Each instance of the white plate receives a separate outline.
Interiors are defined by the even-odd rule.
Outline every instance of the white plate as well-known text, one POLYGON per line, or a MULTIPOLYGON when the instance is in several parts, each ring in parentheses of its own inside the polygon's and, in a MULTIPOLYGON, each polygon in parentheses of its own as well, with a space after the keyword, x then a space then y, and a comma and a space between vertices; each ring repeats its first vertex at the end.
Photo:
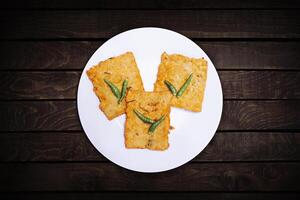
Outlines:
POLYGON ((131 170, 142 172, 159 172, 169 170, 180 166, 188 162, 200 153, 207 145, 214 135, 219 123, 221 117, 223 101, 221 84, 214 65, 204 51, 192 41, 185 36, 169 30, 158 28, 139 28, 124 32, 113 37, 103 44, 91 57, 85 67, 81 76, 78 88, 77 102, 79 117, 83 128, 87 136, 96 149, 108 159, 118 165, 131 170), (172 108, 171 115, 171 125, 176 126, 169 135, 169 148, 165 151, 156 151, 132 149, 126 149, 124 145, 124 128, 125 116, 123 115, 111 121, 107 120, 103 113, 98 108, 99 102, 93 91, 93 87, 86 74, 86 70, 100 61, 130 51, 134 53, 146 91, 152 91, 153 85, 155 81, 161 54, 165 51, 170 54, 177 53, 196 58, 203 57, 208 61, 208 72, 206 89, 204 99, 202 112, 196 113, 174 108, 172 108))

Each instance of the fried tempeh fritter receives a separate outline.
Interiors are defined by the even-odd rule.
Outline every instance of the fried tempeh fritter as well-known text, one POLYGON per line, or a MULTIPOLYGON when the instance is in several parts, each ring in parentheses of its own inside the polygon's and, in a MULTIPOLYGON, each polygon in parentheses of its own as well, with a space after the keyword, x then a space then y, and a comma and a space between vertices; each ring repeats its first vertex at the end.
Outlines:
POLYGON ((166 150, 169 146, 168 140, 168 136, 170 125, 170 104, 172 97, 168 92, 151 92, 135 91, 130 89, 126 97, 127 106, 126 111, 125 136, 125 144, 126 148, 137 148, 155 150, 166 150), (151 126, 151 121, 157 121, 164 116, 164 118, 154 131, 150 132, 149 130, 151 126), (137 116, 136 111, 146 117, 150 122, 148 123, 144 121, 137 116))
POLYGON ((173 91, 174 98, 172 100, 171 104, 172 106, 196 112, 200 112, 202 109, 202 104, 204 96, 205 89, 207 76, 207 61, 202 58, 197 59, 195 58, 190 58, 182 55, 176 54, 169 55, 164 52, 161 57, 161 62, 159 66, 157 78, 154 87, 154 92, 163 91, 169 91, 172 95, 171 89, 169 89, 165 81, 171 83, 174 87, 176 91, 173 91), (190 82, 184 91, 181 96, 177 97, 175 92, 180 90, 180 89, 187 81, 191 75, 190 82))
POLYGON ((124 81, 127 80, 128 82, 127 88, 131 88, 135 90, 139 90, 144 91, 144 89, 141 77, 134 56, 132 52, 128 52, 117 57, 113 57, 101 62, 97 65, 94 66, 87 71, 87 75, 92 82, 94 87, 94 91, 99 99, 100 103, 99 107, 104 113, 109 120, 111 120, 116 117, 124 113, 126 107, 125 103, 125 99, 119 102, 120 99, 117 98, 112 89, 108 84, 108 82, 112 83, 121 92, 124 81))

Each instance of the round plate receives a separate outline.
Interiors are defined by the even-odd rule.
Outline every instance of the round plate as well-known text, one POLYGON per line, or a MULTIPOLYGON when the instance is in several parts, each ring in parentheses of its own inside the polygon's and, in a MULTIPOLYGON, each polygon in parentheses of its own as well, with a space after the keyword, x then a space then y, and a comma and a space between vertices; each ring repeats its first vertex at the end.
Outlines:
POLYGON ((103 44, 91 57, 85 67, 81 76, 78 88, 77 102, 79 117, 83 128, 88 138, 98 151, 108 159, 118 165, 131 170, 142 172, 159 172, 169 170, 180 166, 188 162, 200 153, 207 145, 214 135, 220 121, 223 103, 222 89, 218 75, 214 66, 210 59, 200 47, 188 38, 178 33, 168 30, 160 28, 139 28, 124 32, 113 37, 103 44), (174 108, 171 109, 171 125, 176 128, 170 131, 169 138, 169 148, 164 151, 152 151, 145 149, 126 149, 124 142, 124 130, 125 114, 111 121, 107 120, 103 113, 98 109, 99 101, 94 93, 92 84, 85 73, 89 68, 103 60, 125 53, 130 50, 134 53, 136 60, 144 85, 146 91, 152 91, 155 82, 161 55, 164 52, 171 54, 175 53, 182 54, 186 56, 198 58, 203 57, 208 61, 208 69, 206 89, 203 103, 202 112, 196 113, 174 108))

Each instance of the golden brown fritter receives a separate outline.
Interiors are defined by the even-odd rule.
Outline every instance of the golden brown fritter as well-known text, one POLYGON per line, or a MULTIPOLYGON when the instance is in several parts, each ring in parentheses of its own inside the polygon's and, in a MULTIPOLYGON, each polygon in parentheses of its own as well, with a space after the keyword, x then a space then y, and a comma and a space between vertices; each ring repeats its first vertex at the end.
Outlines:
POLYGON ((198 59, 192 58, 177 54, 168 55, 168 54, 164 52, 161 57, 161 62, 159 66, 157 79, 154 86, 154 92, 163 91, 168 91, 171 93, 168 88, 164 82, 166 80, 173 84, 178 91, 188 78, 191 73, 192 75, 192 79, 189 85, 186 89, 184 93, 178 98, 174 97, 171 104, 172 106, 189 110, 196 112, 200 112, 202 109, 202 105, 204 94, 207 76, 207 61, 202 58, 198 59))
POLYGON ((87 71, 87 75, 92 82, 94 87, 94 91, 99 99, 100 103, 99 107, 104 113, 109 120, 111 120, 116 117, 124 113, 125 113, 125 99, 118 104, 118 100, 111 90, 111 89, 108 85, 104 80, 105 79, 111 82, 121 91, 122 89, 122 85, 124 80, 128 80, 128 88, 131 88, 135 90, 140 90, 144 91, 144 89, 141 77, 134 56, 132 52, 128 52, 117 57, 113 57, 101 62, 97 65, 94 66, 87 71))
POLYGON ((135 91, 130 89, 126 97, 127 106, 126 111, 125 136, 125 144, 126 148, 144 148, 152 150, 166 150, 169 146, 168 140, 168 136, 170 124, 170 104, 172 97, 169 92, 149 92, 135 91), (152 125, 143 121, 135 114, 134 109, 156 122, 160 117, 165 116, 164 120, 157 127, 153 133, 149 132, 149 127, 152 125))

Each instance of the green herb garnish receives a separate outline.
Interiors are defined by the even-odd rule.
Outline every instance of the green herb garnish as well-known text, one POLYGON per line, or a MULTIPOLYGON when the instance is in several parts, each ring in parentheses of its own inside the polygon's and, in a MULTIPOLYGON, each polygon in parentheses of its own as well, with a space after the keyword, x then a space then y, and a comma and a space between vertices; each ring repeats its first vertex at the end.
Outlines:
POLYGON ((118 104, 123 100, 126 94, 127 87, 128 83, 128 80, 124 80, 122 85, 122 89, 121 93, 120 90, 111 82, 105 79, 104 80, 104 81, 110 88, 115 97, 118 99, 118 104))
POLYGON ((151 125, 148 131, 152 133, 155 131, 155 130, 161 123, 165 118, 165 115, 160 118, 156 121, 153 120, 148 117, 143 115, 143 114, 138 111, 134 109, 135 110, 133 110, 135 114, 136 114, 139 119, 140 119, 145 123, 151 124, 151 125))
POLYGON ((188 78, 179 90, 176 95, 176 97, 178 97, 182 96, 182 95, 189 85, 191 83, 192 77, 193 74, 190 74, 188 78))
POLYGON ((123 100, 126 94, 128 82, 128 80, 124 80, 122 86, 121 96, 119 100, 118 99, 118 104, 123 100))
POLYGON ((158 120, 151 125, 149 129, 149 132, 154 132, 155 130, 161 123, 165 118, 165 115, 163 116, 158 120))
POLYGON ((182 96, 182 95, 189 85, 191 82, 193 73, 192 75, 191 73, 185 82, 177 92, 177 90, 174 85, 170 82, 166 80, 164 82, 165 84, 173 95, 174 96, 178 97, 177 98, 181 96, 182 96))
POLYGON ((164 82, 165 84, 173 95, 176 96, 177 92, 176 88, 168 81, 166 79, 164 82))
POLYGON ((156 122, 151 119, 145 116, 141 113, 138 111, 134 109, 134 112, 143 122, 151 124, 155 123, 156 122))
POLYGON ((119 89, 111 82, 105 79, 104 78, 105 83, 109 86, 112 92, 115 96, 118 100, 119 99, 121 95, 119 89))

